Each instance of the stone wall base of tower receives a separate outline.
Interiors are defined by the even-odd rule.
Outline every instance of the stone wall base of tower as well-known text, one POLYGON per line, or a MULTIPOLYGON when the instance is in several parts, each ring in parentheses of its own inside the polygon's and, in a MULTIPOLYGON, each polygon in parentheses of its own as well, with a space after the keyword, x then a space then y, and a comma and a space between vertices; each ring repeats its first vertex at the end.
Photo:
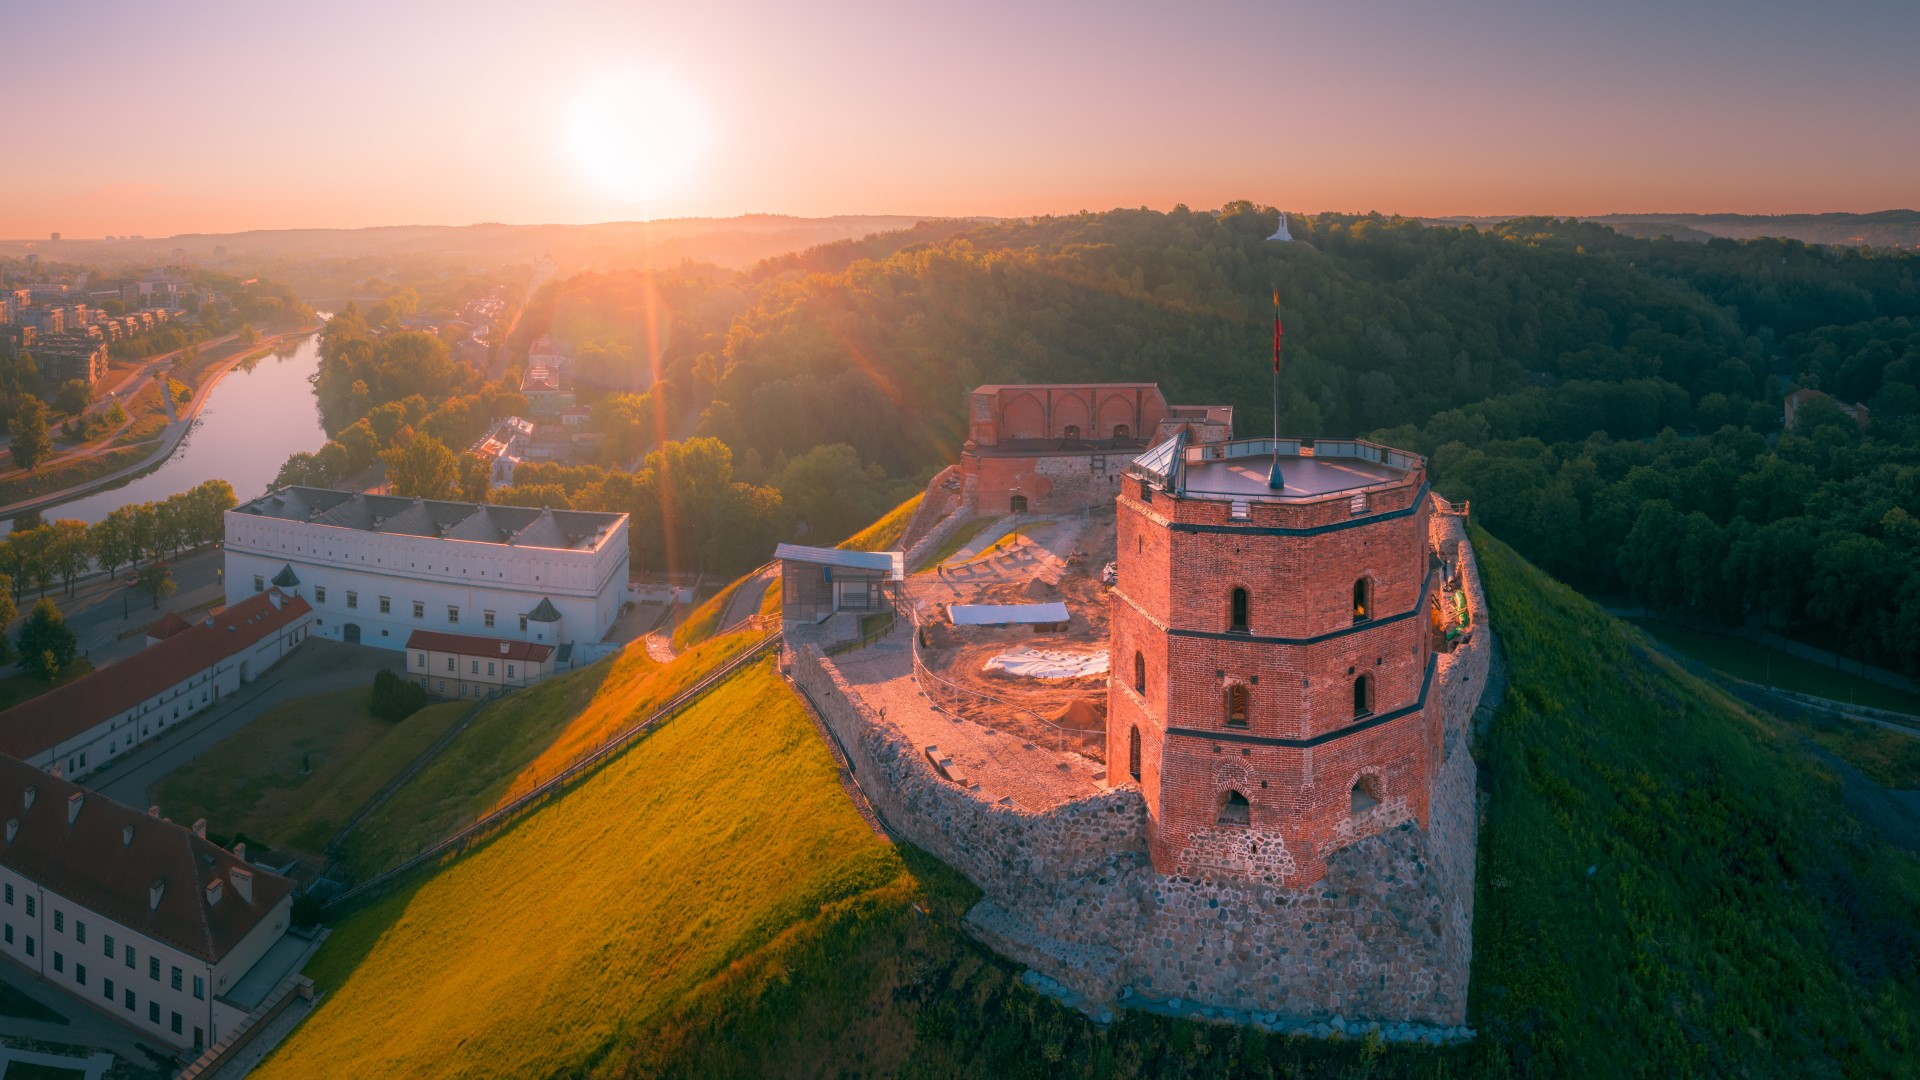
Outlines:
POLYGON ((1030 967, 1029 985, 1061 997, 1098 1019, 1117 1006, 1322 1035, 1374 1030, 1393 1041, 1441 1041, 1466 1037, 1478 800, 1469 729, 1488 677, 1491 647, 1483 595, 1462 519, 1442 512, 1432 520, 1436 547, 1460 544, 1460 572, 1476 627, 1472 639, 1441 658, 1440 685, 1444 711, 1442 756, 1426 830, 1407 820, 1328 853, 1325 878, 1301 889, 1228 873, 1207 876, 1161 875, 1147 860, 1145 806, 1137 787, 1119 787, 1035 813, 988 801, 940 777, 897 725, 866 715, 830 660, 808 645, 788 655, 791 674, 841 745, 857 782, 889 827, 966 874, 986 895, 966 918, 970 932, 996 950, 1030 967))

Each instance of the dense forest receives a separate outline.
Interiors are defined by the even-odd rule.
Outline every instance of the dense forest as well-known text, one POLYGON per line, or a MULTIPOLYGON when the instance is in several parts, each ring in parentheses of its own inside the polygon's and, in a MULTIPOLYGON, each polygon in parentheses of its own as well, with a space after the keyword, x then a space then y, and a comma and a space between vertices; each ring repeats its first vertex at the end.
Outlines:
MULTIPOLYGON (((1559 576, 1588 590, 1631 593, 1649 605, 1729 624, 1753 617, 1824 633, 1860 658, 1920 668, 1920 255, 1777 241, 1631 239, 1595 223, 1523 218, 1488 227, 1439 227, 1381 215, 1292 217, 1293 243, 1269 243, 1278 213, 1242 201, 1213 212, 1132 210, 997 222, 938 221, 772 259, 739 273, 688 263, 657 271, 581 275, 538 291, 508 346, 516 356, 541 332, 572 342, 609 451, 604 467, 538 470, 495 498, 633 511, 637 566, 740 570, 788 535, 835 539, 958 455, 966 390, 985 382, 1154 380, 1177 402, 1234 404, 1241 431, 1267 429, 1270 292, 1278 287, 1287 322, 1280 427, 1299 436, 1367 435, 1431 455, 1437 488, 1472 502, 1479 521, 1559 576), (1830 402, 1802 408, 1796 431, 1782 431, 1782 398, 1794 388, 1816 388, 1871 410, 1864 429, 1830 402), (679 458, 699 464, 685 483, 670 479, 679 458)), ((410 417, 485 391, 431 360, 431 379, 333 350, 321 386, 330 431, 407 394, 425 394, 410 417)))

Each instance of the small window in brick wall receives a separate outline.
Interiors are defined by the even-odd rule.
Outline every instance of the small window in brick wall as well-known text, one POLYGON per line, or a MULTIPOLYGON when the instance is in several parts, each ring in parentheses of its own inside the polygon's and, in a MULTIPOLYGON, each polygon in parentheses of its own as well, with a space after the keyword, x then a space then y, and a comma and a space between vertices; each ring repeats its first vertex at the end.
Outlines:
POLYGON ((1236 683, 1229 686, 1226 693, 1226 725, 1230 727, 1248 727, 1249 701, 1249 690, 1245 684, 1236 683))
POLYGON ((1356 678, 1353 685, 1353 696, 1354 718, 1359 719, 1368 716, 1373 712, 1373 681, 1371 676, 1362 674, 1356 678))
POLYGON ((1217 819, 1218 825, 1250 826, 1250 805, 1248 799, 1238 791, 1228 791, 1217 819))
POLYGON ((1249 611, 1250 605, 1248 589, 1237 587, 1232 590, 1230 598, 1230 632, 1245 633, 1249 631, 1249 611))
POLYGON ((1358 778, 1351 790, 1350 799, 1350 814, 1356 817, 1379 805, 1381 801, 1380 782, 1379 777, 1369 774, 1358 778))
POLYGON ((1134 688, 1137 694, 1146 695, 1146 668, 1143 653, 1136 651, 1134 658, 1134 688))
POLYGON ((1137 782, 1141 780, 1141 737, 1137 725, 1130 728, 1128 758, 1128 768, 1130 776, 1137 782))
POLYGON ((1353 590, 1353 618, 1356 623, 1368 620, 1372 617, 1373 600, 1371 593, 1371 583, 1369 579, 1361 578, 1354 583, 1353 590))

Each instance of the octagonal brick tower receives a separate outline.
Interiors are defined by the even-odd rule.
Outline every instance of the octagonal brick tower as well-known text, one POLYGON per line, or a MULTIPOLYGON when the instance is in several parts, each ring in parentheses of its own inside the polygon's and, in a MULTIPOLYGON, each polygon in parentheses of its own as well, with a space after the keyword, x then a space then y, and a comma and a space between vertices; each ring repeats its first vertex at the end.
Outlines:
POLYGON ((1326 856, 1345 845, 1411 819, 1424 829, 1440 756, 1441 716, 1432 633, 1440 575, 1429 542, 1430 501, 1423 458, 1362 441, 1245 440, 1201 446, 1175 438, 1130 464, 1117 499, 1117 584, 1111 595, 1111 667, 1107 738, 1110 783, 1138 782, 1148 807, 1149 855, 1161 873, 1258 878, 1297 888, 1324 877, 1326 856), (1268 486, 1276 459, 1285 485, 1268 486))

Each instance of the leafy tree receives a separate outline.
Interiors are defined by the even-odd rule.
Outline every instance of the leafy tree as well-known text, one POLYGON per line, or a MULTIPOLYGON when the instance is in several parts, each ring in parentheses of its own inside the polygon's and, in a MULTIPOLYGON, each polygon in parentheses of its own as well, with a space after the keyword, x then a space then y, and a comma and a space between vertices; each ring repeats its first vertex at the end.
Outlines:
POLYGON ((77 641, 72 631, 67 627, 61 614, 51 601, 43 598, 36 603, 23 623, 17 638, 19 653, 33 662, 50 682, 77 656, 77 641))
POLYGON ((779 490, 784 505, 807 526, 805 534, 810 543, 830 545, 860 530, 884 513, 893 501, 884 469, 877 466, 863 466, 856 450, 845 443, 816 447, 788 461, 775 477, 772 485, 779 490))
POLYGON ((170 568, 165 562, 155 561, 142 568, 138 573, 134 588, 149 598, 152 608, 156 611, 161 600, 172 595, 177 589, 177 585, 171 573, 170 568))
POLYGON ((384 668, 376 673, 372 686, 367 708, 374 716, 393 722, 403 720, 428 704, 429 696, 425 688, 384 668))
POLYGON ((130 563, 135 556, 127 507, 121 507, 114 510, 90 528, 90 542, 95 558, 110 576, 116 576, 119 567, 130 563))
POLYGON ((83 412, 93 399, 93 389, 88 382, 78 379, 71 379, 62 383, 55 395, 54 407, 64 414, 77 415, 83 412))
POLYGON ((403 441, 380 455, 387 467, 388 480, 396 495, 431 499, 453 499, 458 492, 461 478, 457 458, 444 444, 431 436, 403 433, 403 441))
POLYGON ((92 562, 95 554, 88 525, 80 520, 62 519, 52 522, 49 557, 62 579, 67 593, 72 595, 74 582, 92 562))
POLYGON ((36 398, 29 396, 22 401, 9 424, 11 439, 11 454, 15 464, 24 469, 33 470, 51 454, 53 446, 48 427, 46 406, 36 398))

